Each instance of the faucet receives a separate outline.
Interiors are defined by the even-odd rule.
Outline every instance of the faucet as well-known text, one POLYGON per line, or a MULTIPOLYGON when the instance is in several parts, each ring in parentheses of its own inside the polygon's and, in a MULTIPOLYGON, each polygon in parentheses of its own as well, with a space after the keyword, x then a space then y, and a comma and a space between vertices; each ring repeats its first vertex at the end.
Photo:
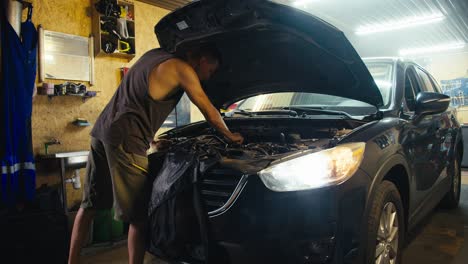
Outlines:
POLYGON ((61 143, 58 139, 54 138, 49 141, 44 143, 45 152, 46 156, 48 153, 48 149, 49 145, 61 144, 61 143))

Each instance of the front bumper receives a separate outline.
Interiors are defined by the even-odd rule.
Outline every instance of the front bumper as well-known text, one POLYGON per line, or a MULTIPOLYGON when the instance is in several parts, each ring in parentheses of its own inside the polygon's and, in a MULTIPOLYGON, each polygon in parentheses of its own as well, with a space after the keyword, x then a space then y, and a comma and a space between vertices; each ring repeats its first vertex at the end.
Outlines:
POLYGON ((356 257, 362 228, 364 224, 363 219, 368 187, 370 186, 370 177, 359 169, 356 174, 342 185, 313 190, 293 192, 274 192, 266 188, 257 175, 248 176, 247 181, 242 191, 238 193, 234 203, 226 210, 210 216, 209 221, 212 238, 216 241, 217 249, 217 255, 223 255, 222 259, 226 259, 226 263, 236 264, 263 263, 353 263, 356 257))

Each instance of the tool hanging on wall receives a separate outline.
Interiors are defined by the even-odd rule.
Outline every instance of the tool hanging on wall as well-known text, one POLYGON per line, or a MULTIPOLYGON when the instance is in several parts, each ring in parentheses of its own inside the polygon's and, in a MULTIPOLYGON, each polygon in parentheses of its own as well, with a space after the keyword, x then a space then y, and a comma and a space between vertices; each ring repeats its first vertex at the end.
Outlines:
POLYGON ((119 40, 118 43, 118 48, 119 52, 126 52, 130 51, 131 48, 130 43, 127 42, 122 40, 119 40))
POLYGON ((108 17, 112 17, 119 18, 121 13, 121 11, 120 7, 117 3, 117 0, 101 0, 95 4, 95 7, 98 12, 108 17))
POLYGON ((102 31, 106 32, 118 38, 118 39, 122 39, 122 36, 119 34, 117 25, 117 21, 115 18, 109 17, 101 17, 100 24, 101 22, 101 27, 102 31))
POLYGON ((120 12, 121 10, 120 17, 121 18, 126 18, 128 13, 128 6, 126 5, 124 6, 120 6, 120 12))
POLYGON ((117 40, 114 41, 113 39, 109 39, 102 42, 102 50, 106 53, 113 53, 117 48, 117 40))
POLYGON ((128 30, 127 23, 126 19, 122 18, 118 18, 120 19, 117 19, 117 28, 120 35, 122 37, 126 39, 130 37, 129 34, 128 30))

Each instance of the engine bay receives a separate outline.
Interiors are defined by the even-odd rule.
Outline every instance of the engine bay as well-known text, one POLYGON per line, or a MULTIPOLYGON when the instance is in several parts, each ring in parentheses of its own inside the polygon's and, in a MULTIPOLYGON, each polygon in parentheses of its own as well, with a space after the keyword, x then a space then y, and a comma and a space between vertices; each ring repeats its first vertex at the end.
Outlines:
MULTIPOLYGON (((245 139, 245 143, 241 145, 235 145, 225 144, 224 154, 227 158, 236 159, 251 159, 269 156, 274 156, 312 149, 318 150, 325 149, 332 147, 345 135, 352 131, 348 129, 345 129, 333 132, 335 134, 330 137, 310 137, 304 136, 297 132, 283 132, 282 130, 270 131, 269 134, 261 134, 249 133, 245 129, 240 131, 245 139)), ((252 130, 253 133, 256 130, 252 130)))
POLYGON ((226 122, 231 131, 240 133, 244 138, 244 142, 242 145, 230 144, 223 139, 217 132, 206 123, 197 124, 193 127, 189 126, 174 133, 169 133, 165 135, 175 143, 182 142, 188 138, 196 137, 200 140, 204 140, 204 144, 210 144, 218 149, 222 156, 229 159, 247 160, 268 157, 275 157, 280 158, 286 154, 313 149, 318 150, 334 147, 341 139, 352 131, 356 127, 363 124, 351 124, 343 120, 313 120, 301 120, 285 118, 277 119, 267 119, 263 118, 255 119, 251 119, 239 118, 241 119, 227 120, 226 122))

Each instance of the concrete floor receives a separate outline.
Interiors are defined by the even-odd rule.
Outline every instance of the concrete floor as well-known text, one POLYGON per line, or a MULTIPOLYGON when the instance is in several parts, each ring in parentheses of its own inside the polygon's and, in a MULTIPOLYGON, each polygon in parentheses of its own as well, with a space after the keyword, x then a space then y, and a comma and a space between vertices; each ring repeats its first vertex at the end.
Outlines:
MULTIPOLYGON (((468 171, 462 171, 462 193, 460 207, 455 210, 447 210, 437 209, 422 223, 411 233, 409 244, 403 254, 403 264, 464 264, 468 263, 468 171)), ((89 264, 111 264, 121 264, 128 263, 128 257, 125 243, 123 243, 109 250, 102 250, 83 256, 82 263, 89 264)), ((161 261, 149 254, 145 255, 145 264, 166 264, 166 262, 161 261)))
MULTIPOLYGON (((82 264, 128 264, 128 255, 127 251, 126 244, 121 245, 109 250, 103 250, 98 252, 94 254, 86 255, 82 257, 82 264)), ((160 260, 148 253, 145 256, 144 264, 168 264, 161 260, 160 260)))

